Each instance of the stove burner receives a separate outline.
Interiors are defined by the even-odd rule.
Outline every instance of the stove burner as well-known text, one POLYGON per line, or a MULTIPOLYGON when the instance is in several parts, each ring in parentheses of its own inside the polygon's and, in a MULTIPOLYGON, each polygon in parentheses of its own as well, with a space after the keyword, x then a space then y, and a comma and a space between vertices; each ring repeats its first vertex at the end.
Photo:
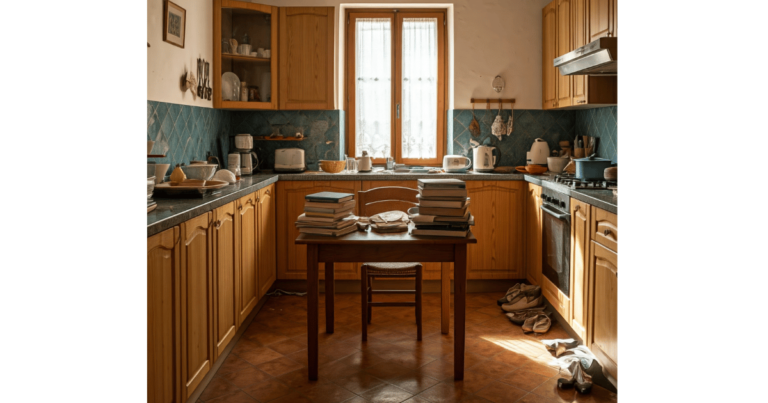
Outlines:
POLYGON ((567 186, 572 189, 608 189, 617 187, 617 181, 593 180, 586 181, 577 178, 572 174, 559 174, 561 175, 556 175, 554 181, 557 183, 567 186))

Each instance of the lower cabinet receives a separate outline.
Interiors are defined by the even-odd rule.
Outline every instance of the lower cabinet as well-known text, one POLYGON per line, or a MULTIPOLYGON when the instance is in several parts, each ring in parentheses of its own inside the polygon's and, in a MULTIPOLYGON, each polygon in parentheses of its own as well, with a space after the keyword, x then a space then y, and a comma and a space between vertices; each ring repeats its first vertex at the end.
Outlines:
POLYGON ((236 217, 235 210, 235 201, 214 210, 213 215, 213 231, 214 284, 214 302, 215 322, 214 326, 215 348, 215 357, 218 358, 233 338, 239 325, 237 305, 237 293, 236 282, 238 270, 238 244, 239 238, 235 226, 236 217))
POLYGON ((525 248, 524 259, 525 276, 530 283, 536 285, 541 285, 542 271, 542 214, 541 207, 542 203, 541 196, 542 190, 541 186, 530 183, 527 183, 526 199, 525 204, 525 231, 524 244, 525 248))
MULTIPOLYGON (((278 279, 306 279, 306 245, 296 245, 294 240, 298 237, 299 231, 295 226, 296 218, 304 212, 305 195, 325 191, 348 193, 354 194, 356 198, 361 185, 361 181, 278 181, 277 186, 277 198, 282 201, 277 205, 277 273, 278 279)), ((334 265, 336 280, 354 280, 360 278, 359 263, 339 263, 334 265)), ((320 278, 324 280, 324 264, 320 263, 320 278)))
POLYGON ((243 197, 237 200, 237 209, 235 225, 237 235, 239 239, 238 268, 236 285, 238 321, 239 326, 246 318, 257 304, 259 299, 257 239, 257 214, 258 192, 243 197))
POLYGON ((213 271, 212 247, 210 226, 212 213, 207 213, 180 224, 181 238, 180 248, 181 260, 181 357, 182 401, 188 399, 205 376, 210 371, 214 361, 213 324, 212 299, 213 289, 212 285, 213 271))
POLYGON ((575 199, 571 198, 570 203, 571 225, 571 299, 572 303, 570 323, 572 328, 582 340, 587 340, 587 317, 588 313, 587 306, 589 286, 590 282, 589 271, 590 221, 590 205, 575 199))
POLYGON ((179 228, 175 227, 147 238, 147 385, 147 403, 169 403, 181 401, 178 381, 180 362, 180 297, 179 280, 180 258, 177 246, 179 239, 179 228))
POLYGON ((594 278, 592 289, 590 295, 592 318, 591 325, 592 329, 588 345, 604 368, 617 380, 618 348, 617 303, 617 254, 599 243, 592 240, 590 250, 590 270, 594 278))
POLYGON ((276 266, 276 230, 275 226, 276 222, 275 213, 276 204, 275 191, 275 185, 273 184, 259 191, 257 217, 258 229, 257 234, 259 298, 262 298, 269 290, 274 283, 277 275, 276 266))

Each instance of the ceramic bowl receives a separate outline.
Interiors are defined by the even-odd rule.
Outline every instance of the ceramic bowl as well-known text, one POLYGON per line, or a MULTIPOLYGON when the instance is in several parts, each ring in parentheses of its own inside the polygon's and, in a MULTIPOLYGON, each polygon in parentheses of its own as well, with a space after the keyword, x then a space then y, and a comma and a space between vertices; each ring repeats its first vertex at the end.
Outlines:
POLYGON ((339 173, 343 171, 346 165, 346 161, 321 160, 319 162, 320 167, 324 172, 331 173, 339 173))
POLYGON ((153 194, 153 192, 155 185, 155 177, 153 176, 147 178, 147 199, 151 198, 153 194))
POLYGON ((546 172, 548 167, 544 167, 539 165, 527 165, 526 168, 527 171, 532 174, 542 174, 546 172))
POLYGON ((217 164, 192 164, 194 165, 182 166, 181 168, 185 175, 186 175, 187 179, 200 180, 206 181, 211 179, 215 173, 218 166, 217 164))

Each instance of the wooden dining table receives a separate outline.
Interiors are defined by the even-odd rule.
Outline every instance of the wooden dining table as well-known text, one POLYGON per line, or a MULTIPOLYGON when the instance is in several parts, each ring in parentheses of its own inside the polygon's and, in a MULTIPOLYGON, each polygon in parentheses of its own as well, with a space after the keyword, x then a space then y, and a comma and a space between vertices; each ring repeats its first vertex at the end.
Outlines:
MULTIPOLYGON (((454 380, 463 380, 464 375, 466 293, 467 265, 467 245, 477 243, 477 240, 471 232, 465 237, 438 237, 410 236, 410 228, 408 232, 383 234, 370 231, 358 231, 339 237, 334 237, 300 233, 294 243, 307 245, 307 286, 308 374, 309 380, 318 380, 318 355, 319 275, 319 263, 325 263, 326 333, 334 333, 334 263, 355 262, 454 262, 454 380)), ((442 317, 443 325, 443 333, 447 333, 448 327, 449 287, 443 286, 442 303, 444 308, 442 317)), ((441 282, 450 285, 450 270, 443 269, 441 273, 441 282)))

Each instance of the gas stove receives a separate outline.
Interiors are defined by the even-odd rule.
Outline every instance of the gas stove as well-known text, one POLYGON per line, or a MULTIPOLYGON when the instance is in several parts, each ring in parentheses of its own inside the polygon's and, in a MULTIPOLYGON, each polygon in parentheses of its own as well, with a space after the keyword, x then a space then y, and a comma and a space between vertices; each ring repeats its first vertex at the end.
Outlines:
POLYGON ((571 189, 617 189, 617 181, 595 180, 584 180, 577 178, 572 174, 563 173, 555 176, 554 182, 567 186, 571 189))

